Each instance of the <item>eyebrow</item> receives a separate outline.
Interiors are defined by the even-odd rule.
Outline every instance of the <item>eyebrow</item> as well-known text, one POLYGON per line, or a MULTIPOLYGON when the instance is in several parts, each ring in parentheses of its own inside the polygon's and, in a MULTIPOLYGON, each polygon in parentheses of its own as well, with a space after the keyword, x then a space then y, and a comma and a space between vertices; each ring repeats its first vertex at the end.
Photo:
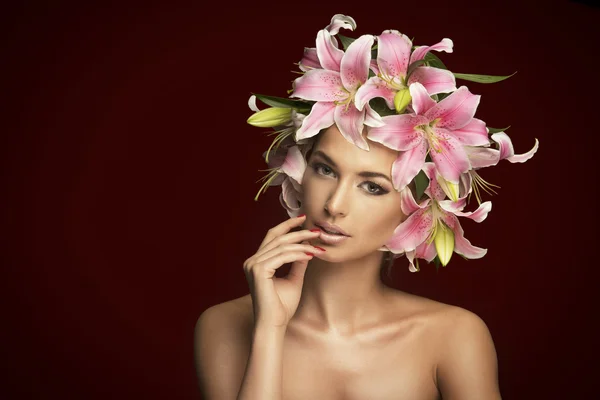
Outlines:
MULTIPOLYGON (((369 178, 379 177, 387 180, 391 183, 392 183, 390 178, 386 175, 378 172, 368 171, 362 171, 357 174, 357 175, 362 177, 369 178)), ((329 163, 336 168, 339 168, 335 162, 326 154, 322 151, 318 150, 311 155, 315 156, 319 156, 321 157, 329 163)))

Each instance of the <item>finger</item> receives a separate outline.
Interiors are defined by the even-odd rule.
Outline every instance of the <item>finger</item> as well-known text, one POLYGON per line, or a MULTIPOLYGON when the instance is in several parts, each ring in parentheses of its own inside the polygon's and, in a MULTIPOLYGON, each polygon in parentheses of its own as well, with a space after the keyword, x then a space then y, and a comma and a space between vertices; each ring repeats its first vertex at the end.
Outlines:
POLYGON ((284 244, 276 247, 258 256, 254 261, 255 265, 267 259, 275 256, 281 253, 288 252, 305 252, 313 254, 324 254, 325 250, 313 246, 309 244, 284 244))
POLYGON ((265 245, 270 242, 275 238, 284 234, 288 232, 295 227, 300 226, 305 220, 307 216, 303 215, 298 217, 288 219, 270 229, 259 247, 259 249, 265 245))
POLYGON ((299 260, 294 262, 293 262, 289 272, 284 278, 295 282, 304 280, 305 272, 306 272, 309 260, 299 260))
POLYGON ((280 236, 275 238, 270 242, 258 250, 255 254, 259 256, 277 247, 282 245, 295 243, 299 243, 303 241, 307 241, 312 239, 316 239, 321 234, 321 230, 310 231, 312 230, 303 230, 295 232, 289 233, 280 236))
POLYGON ((275 270, 287 263, 304 260, 310 260, 314 256, 302 251, 297 251, 295 252, 291 252, 281 253, 265 260, 255 266, 252 270, 255 279, 254 281, 257 286, 265 279, 272 279, 275 273, 275 270))

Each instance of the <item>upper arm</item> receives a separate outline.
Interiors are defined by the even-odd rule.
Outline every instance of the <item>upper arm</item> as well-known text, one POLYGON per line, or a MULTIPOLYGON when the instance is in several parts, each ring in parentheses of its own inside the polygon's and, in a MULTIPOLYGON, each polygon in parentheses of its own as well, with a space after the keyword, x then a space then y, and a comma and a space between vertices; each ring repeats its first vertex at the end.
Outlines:
POLYGON ((459 399, 463 400, 474 399, 487 399, 494 400, 501 399, 498 382, 497 356, 491 335, 484 321, 475 314, 463 309, 458 309, 450 319, 445 339, 445 345, 441 353, 437 371, 439 388, 444 400, 459 399))
POLYGON ((204 400, 236 400, 240 388, 247 361, 249 349, 241 327, 240 319, 223 304, 211 307, 202 313, 196 323, 194 331, 194 358, 200 391, 204 400))

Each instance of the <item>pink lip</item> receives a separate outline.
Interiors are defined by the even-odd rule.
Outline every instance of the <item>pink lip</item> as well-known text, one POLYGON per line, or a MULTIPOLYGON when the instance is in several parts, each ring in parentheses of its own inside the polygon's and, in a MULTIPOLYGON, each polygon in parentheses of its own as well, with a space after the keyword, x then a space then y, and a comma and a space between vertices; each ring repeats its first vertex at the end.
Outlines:
POLYGON ((314 224, 318 227, 323 228, 330 231, 338 232, 343 235, 349 237, 350 235, 338 226, 324 222, 317 222, 314 224))
POLYGON ((331 234, 327 233, 322 230, 321 231, 320 236, 316 239, 318 240, 325 244, 332 245, 338 244, 349 238, 349 236, 347 236, 339 234, 331 234))

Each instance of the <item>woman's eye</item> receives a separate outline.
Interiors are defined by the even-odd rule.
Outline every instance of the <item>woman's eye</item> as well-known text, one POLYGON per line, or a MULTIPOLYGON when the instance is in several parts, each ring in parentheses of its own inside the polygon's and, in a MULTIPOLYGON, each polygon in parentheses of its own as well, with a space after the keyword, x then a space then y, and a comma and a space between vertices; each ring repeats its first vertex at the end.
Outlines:
POLYGON ((317 164, 313 167, 316 171, 316 172, 326 176, 332 173, 333 171, 328 166, 321 164, 317 164))
POLYGON ((366 182, 366 189, 368 193, 375 195, 382 195, 387 193, 387 191, 380 186, 375 184, 371 182, 366 182))

